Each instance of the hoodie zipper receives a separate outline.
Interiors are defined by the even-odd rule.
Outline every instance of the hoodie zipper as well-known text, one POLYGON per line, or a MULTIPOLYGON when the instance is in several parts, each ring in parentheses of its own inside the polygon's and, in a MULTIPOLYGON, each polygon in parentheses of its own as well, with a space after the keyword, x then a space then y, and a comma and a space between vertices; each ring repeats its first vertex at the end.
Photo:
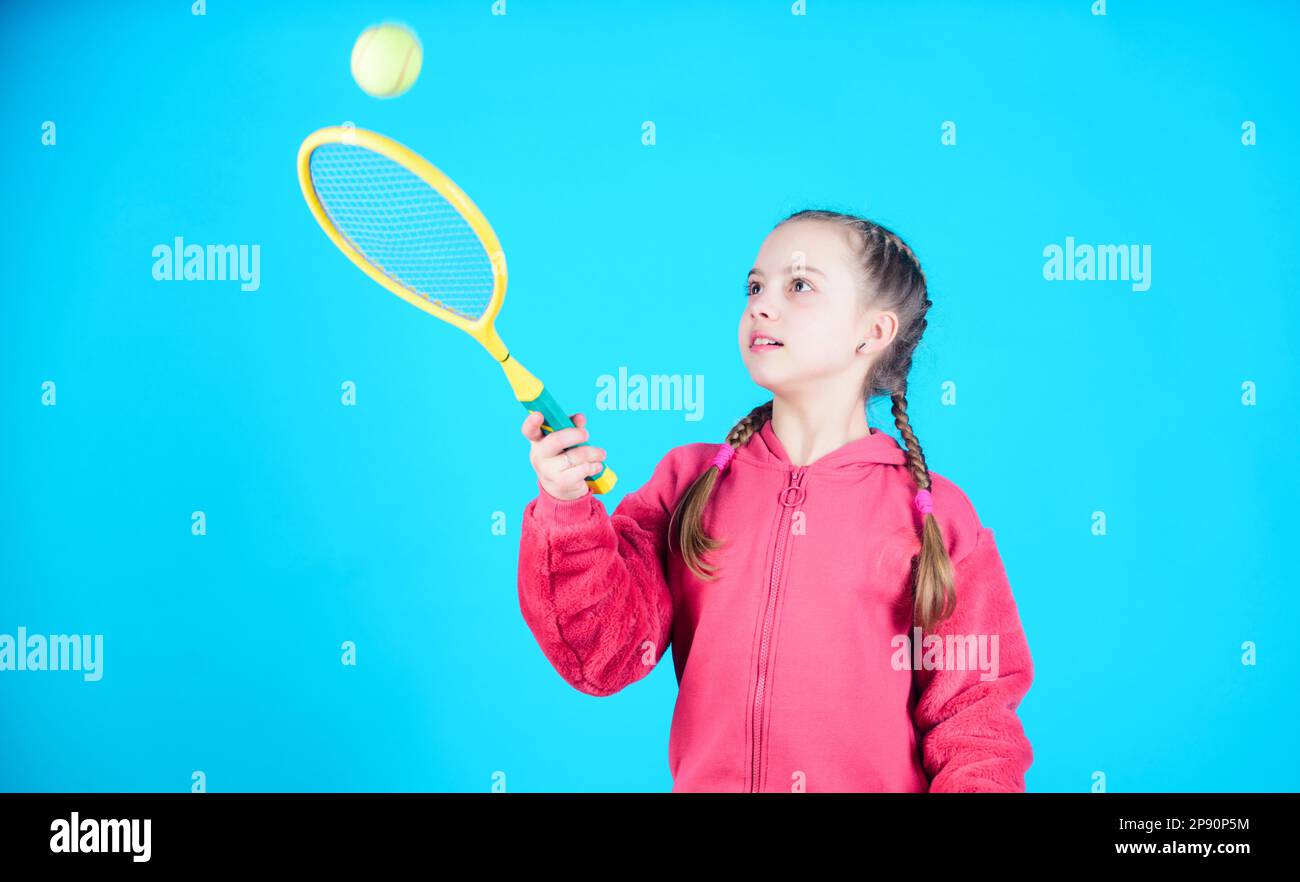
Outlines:
POLYGON ((795 506, 799 505, 806 496, 806 490, 800 484, 804 474, 804 467, 797 467, 790 472, 790 482, 780 495, 779 499, 782 509, 769 580, 767 600, 763 618, 752 721, 751 792, 757 792, 761 789, 762 775, 762 738, 766 692, 770 663, 769 659, 771 635, 789 532, 789 526, 795 506))

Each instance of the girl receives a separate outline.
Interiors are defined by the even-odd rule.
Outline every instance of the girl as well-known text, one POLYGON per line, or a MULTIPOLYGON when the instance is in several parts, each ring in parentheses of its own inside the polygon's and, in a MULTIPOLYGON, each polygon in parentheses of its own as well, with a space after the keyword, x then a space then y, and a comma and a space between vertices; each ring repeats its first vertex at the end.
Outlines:
POLYGON ((541 492, 524 511, 518 578, 522 615, 551 665, 576 689, 595 696, 611 695, 646 675, 671 645, 679 690, 668 741, 673 791, 1022 791, 1033 753, 1015 711, 1033 680, 1032 661, 994 538, 957 485, 929 470, 907 415, 906 378, 930 308, 924 275, 913 252, 890 230, 857 216, 808 209, 787 217, 768 235, 748 276, 738 335, 742 358, 755 382, 773 395, 733 427, 723 444, 691 443, 669 450, 644 486, 624 497, 611 516, 584 483, 605 457, 598 446, 570 447, 589 438, 581 413, 573 427, 542 436, 539 412, 523 422, 541 492), (867 423, 866 404, 872 394, 887 394, 904 447, 867 423))

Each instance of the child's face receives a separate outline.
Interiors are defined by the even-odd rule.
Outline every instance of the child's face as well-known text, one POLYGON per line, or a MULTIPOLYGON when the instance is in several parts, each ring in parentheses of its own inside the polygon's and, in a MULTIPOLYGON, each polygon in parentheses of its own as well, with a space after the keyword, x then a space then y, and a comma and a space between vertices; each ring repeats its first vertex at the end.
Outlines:
MULTIPOLYGON (((862 342, 878 337, 881 329, 873 327, 874 314, 864 308, 852 267, 855 260, 846 230, 832 223, 801 220, 781 224, 766 237, 748 279, 748 293, 738 332, 742 358, 756 384, 772 391, 790 393, 827 379, 844 382, 846 389, 863 382, 870 357, 857 349, 862 342), (782 341, 782 346, 753 347, 750 341, 756 332, 782 341)), ((874 342, 867 351, 878 352, 879 344, 874 342)))

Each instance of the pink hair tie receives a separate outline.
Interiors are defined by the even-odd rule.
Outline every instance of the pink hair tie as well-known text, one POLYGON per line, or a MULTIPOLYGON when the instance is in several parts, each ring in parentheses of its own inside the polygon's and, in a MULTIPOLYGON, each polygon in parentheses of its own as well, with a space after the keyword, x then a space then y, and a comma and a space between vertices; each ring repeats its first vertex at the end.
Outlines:
POLYGON ((917 492, 914 502, 918 510, 923 516, 929 514, 933 511, 931 494, 929 490, 923 489, 917 492))
POLYGON ((719 446, 715 455, 709 464, 711 466, 717 466, 720 471, 725 471, 736 450, 729 443, 724 443, 719 446))

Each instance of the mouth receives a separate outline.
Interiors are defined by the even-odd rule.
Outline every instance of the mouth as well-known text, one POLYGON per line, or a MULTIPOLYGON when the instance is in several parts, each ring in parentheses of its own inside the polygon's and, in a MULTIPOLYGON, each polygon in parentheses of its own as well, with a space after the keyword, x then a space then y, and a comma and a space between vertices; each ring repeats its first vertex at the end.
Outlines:
POLYGON ((761 352, 773 350, 781 348, 784 344, 772 336, 755 332, 751 336, 751 340, 749 348, 751 352, 761 352))

